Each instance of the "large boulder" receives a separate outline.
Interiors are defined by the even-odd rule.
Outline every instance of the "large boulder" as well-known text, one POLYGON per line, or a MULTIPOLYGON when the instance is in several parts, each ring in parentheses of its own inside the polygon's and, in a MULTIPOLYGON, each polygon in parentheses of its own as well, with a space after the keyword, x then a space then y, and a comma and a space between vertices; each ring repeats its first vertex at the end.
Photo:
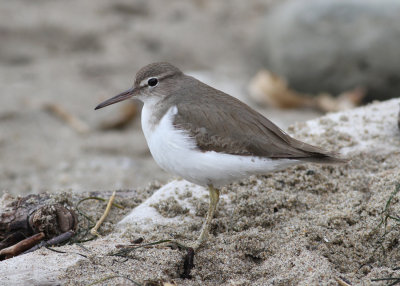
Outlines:
POLYGON ((268 13, 262 27, 261 38, 261 55, 263 64, 274 72, 286 78, 291 86, 301 91, 313 93, 324 91, 336 94, 357 87, 365 87, 367 91, 367 101, 375 99, 384 99, 400 96, 400 1, 394 0, 384 0, 380 1, 364 0, 302 0, 289 2, 277 6, 268 13))

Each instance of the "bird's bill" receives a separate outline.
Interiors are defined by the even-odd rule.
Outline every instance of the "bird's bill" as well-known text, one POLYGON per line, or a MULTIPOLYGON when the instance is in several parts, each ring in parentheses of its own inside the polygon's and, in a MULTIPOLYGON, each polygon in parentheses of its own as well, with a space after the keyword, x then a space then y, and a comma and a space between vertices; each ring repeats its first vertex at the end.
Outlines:
POLYGON ((129 89, 107 100, 99 104, 95 109, 96 110, 107 106, 118 102, 126 100, 130 98, 135 95, 136 89, 132 88, 129 89))

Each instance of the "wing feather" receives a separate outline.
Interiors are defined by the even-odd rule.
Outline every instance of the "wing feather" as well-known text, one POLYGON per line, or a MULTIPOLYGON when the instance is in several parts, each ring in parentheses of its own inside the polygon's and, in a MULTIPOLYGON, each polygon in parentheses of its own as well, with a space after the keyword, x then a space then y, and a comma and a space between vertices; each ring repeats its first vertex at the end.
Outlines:
POLYGON ((265 117, 242 102, 191 77, 185 76, 189 83, 191 94, 187 96, 188 89, 181 90, 174 94, 173 103, 178 107, 178 112, 174 119, 174 125, 178 128, 186 130, 196 141, 198 148, 203 151, 213 151, 236 155, 257 156, 281 159, 285 158, 316 162, 334 163, 343 161, 332 152, 328 152, 318 147, 302 142, 291 137, 265 117))

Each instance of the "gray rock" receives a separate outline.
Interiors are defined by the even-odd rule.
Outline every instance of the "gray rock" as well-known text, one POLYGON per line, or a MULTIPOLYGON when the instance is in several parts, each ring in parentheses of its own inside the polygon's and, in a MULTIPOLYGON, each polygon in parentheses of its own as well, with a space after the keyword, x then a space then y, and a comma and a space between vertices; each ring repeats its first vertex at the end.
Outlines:
POLYGON ((398 118, 397 124, 399 129, 400 129, 400 111, 399 109, 398 118))
POLYGON ((286 78, 292 87, 303 92, 316 92, 327 91, 335 94, 360 86, 367 88, 367 101, 375 99, 384 99, 400 96, 400 1, 392 0, 373 1, 369 0, 298 0, 285 3, 276 7, 268 13, 262 28, 261 43, 261 55, 263 64, 274 72, 286 78))

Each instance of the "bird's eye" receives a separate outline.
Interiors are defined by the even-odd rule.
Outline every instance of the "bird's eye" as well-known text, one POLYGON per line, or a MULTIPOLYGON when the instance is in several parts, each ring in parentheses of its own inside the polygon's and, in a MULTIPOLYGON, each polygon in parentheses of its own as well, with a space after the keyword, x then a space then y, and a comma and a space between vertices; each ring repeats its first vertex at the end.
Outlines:
POLYGON ((158 79, 156 78, 152 78, 148 79, 148 85, 152 87, 156 86, 158 83, 158 79))

